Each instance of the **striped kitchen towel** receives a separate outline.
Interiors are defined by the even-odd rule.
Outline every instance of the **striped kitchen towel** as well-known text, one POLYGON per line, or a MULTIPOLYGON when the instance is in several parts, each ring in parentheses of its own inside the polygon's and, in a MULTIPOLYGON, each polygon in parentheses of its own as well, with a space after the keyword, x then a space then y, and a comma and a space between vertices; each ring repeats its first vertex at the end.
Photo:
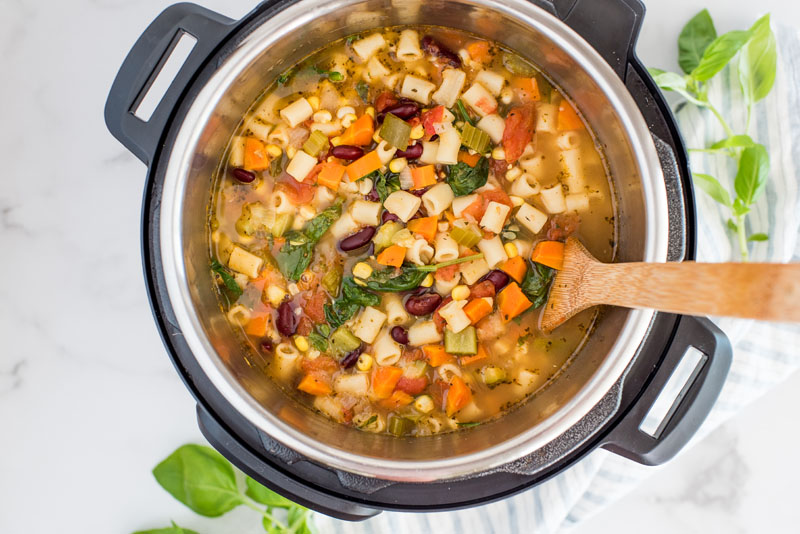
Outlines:
MULTIPOLYGON (((462 511, 425 514, 384 513, 363 523, 348 523, 317 515, 317 523, 323 533, 362 534, 404 534, 428 532, 548 534, 566 531, 624 495, 657 469, 645 467, 603 450, 596 450, 570 469, 540 486, 504 501, 462 511)), ((777 79, 773 92, 756 106, 749 134, 768 148, 771 159, 771 176, 765 192, 749 218, 750 233, 763 232, 771 237, 768 241, 751 244, 752 261, 800 261, 798 234, 800 227, 800 145, 792 141, 800 137, 800 62, 800 34, 794 29, 779 26, 776 30, 779 54, 777 79)), ((800 353, 793 348, 800 346, 800 327, 720 318, 717 323, 729 336, 734 346, 734 359, 727 382, 715 407, 695 438, 699 440, 751 402, 782 381, 800 366, 800 353)), ((704 193, 697 191, 697 208, 700 222, 698 260, 706 263, 735 260, 738 254, 733 235, 724 224, 729 215, 704 193)), ((746 119, 741 99, 736 67, 728 69, 712 83, 710 96, 737 133, 744 131, 746 119)), ((726 136, 710 112, 678 104, 676 114, 688 146, 701 147, 726 136)), ((723 156, 692 154, 693 169, 716 176, 730 190, 736 171, 734 161, 723 156)))

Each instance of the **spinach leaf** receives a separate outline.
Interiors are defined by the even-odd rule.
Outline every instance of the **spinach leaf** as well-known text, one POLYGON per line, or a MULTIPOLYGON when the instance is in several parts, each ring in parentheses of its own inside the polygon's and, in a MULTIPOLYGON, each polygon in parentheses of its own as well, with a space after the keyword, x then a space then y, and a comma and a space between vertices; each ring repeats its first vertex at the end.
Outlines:
POLYGON ((702 107, 708 105, 699 99, 689 91, 686 78, 675 73, 654 68, 649 68, 648 71, 658 86, 663 90, 676 92, 695 105, 702 107))
POLYGON ((352 276, 344 279, 342 286, 342 296, 336 300, 331 304, 326 304, 324 308, 326 319, 332 329, 338 328, 355 315, 362 307, 369 306, 376 306, 380 305, 381 297, 356 284, 352 276))
POLYGON ((756 22, 750 30, 752 37, 747 45, 743 47, 738 64, 740 85, 748 107, 767 96, 774 84, 776 76, 777 53, 776 48, 776 38, 770 27, 770 15, 767 14, 756 22))
POLYGON ((180 447, 153 469, 153 474, 160 485, 178 500, 200 515, 211 517, 217 517, 229 511, 244 502, 236 484, 234 471, 230 463, 216 451, 208 447, 189 444, 180 447))
POLYGON ((678 41, 678 62, 683 71, 687 74, 691 73, 698 65, 705 51, 711 43, 718 36, 710 15, 707 9, 704 9, 698 13, 685 25, 680 34, 678 41))
POLYGON ((700 173, 692 173, 693 181, 697 185, 717 202, 730 208, 731 202, 728 191, 721 185, 717 179, 709 175, 700 173))
POLYGON ((375 176, 373 178, 376 191, 380 198, 382 204, 390 194, 401 189, 399 177, 399 174, 391 172, 384 174, 379 171, 374 171, 375 176))
POLYGON ((356 284, 352 276, 344 279, 342 287, 343 298, 344 298, 360 306, 376 306, 380 305, 381 297, 373 293, 356 284))
POLYGON ((770 172, 770 162, 768 153, 764 145, 758 144, 743 150, 740 158, 738 170, 734 182, 734 186, 737 196, 736 201, 740 201, 747 208, 755 202, 763 192, 770 172))
POLYGON ((133 534, 199 534, 193 530, 180 527, 172 520, 172 526, 164 528, 147 530, 145 531, 138 531, 133 534))
POLYGON ((528 269, 520 287, 523 292, 533 304, 532 309, 538 308, 546 303, 548 294, 548 290, 555 274, 554 270, 546 266, 534 262, 528 269))
POLYGON ((394 292, 409 291, 419 287, 429 271, 416 268, 414 265, 405 264, 398 275, 396 268, 391 267, 374 271, 366 281, 368 287, 374 291, 394 292))
POLYGON ((456 196, 463 196, 471 194, 474 190, 479 188, 486 184, 488 178, 489 166, 487 158, 481 157, 475 167, 471 167, 463 162, 448 166, 448 174, 446 181, 450 186, 456 196))
POLYGON ((342 203, 338 202, 324 210, 308 222, 302 232, 290 231, 285 235, 286 241, 275 258, 282 274, 288 279, 298 281, 313 259, 314 247, 319 240, 330 227, 341 215, 342 203))
POLYGON ((243 291, 234 278, 230 273, 218 260, 214 259, 211 263, 211 269, 221 277, 226 288, 233 296, 237 298, 242 295, 243 291))
POLYGON ((313 331, 308 335, 308 339, 311 345, 317 350, 321 352, 327 351, 328 347, 328 340, 317 331, 313 331))
POLYGON ((750 31, 734 30, 718 37, 707 47, 700 61, 690 74, 691 77, 698 81, 706 81, 710 79, 725 67, 736 54, 747 42, 751 36, 750 31))
POLYGON ((296 505, 291 501, 267 488, 248 476, 245 478, 246 490, 246 495, 257 502, 271 507, 284 508, 290 508, 296 505))

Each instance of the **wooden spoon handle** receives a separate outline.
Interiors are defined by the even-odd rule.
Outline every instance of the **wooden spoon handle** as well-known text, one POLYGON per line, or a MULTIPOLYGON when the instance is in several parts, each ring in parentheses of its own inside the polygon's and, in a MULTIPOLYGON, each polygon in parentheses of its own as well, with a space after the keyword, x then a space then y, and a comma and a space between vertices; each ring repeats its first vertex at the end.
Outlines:
POLYGON ((800 322, 800 264, 718 263, 714 264, 689 262, 656 264, 652 263, 635 263, 605 264, 592 262, 581 283, 584 302, 650 309, 692 315, 730 316, 763 320, 800 322))

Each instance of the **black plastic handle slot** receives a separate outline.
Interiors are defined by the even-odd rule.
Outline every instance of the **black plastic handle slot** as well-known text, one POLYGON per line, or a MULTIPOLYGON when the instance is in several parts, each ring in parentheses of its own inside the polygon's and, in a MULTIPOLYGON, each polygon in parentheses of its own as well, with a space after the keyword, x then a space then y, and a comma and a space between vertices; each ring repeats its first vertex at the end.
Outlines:
MULTIPOLYGON (((732 359, 732 347, 724 333, 706 318, 683 316, 671 345, 651 382, 623 419, 603 441, 602 447, 615 453, 645 465, 659 465, 673 458, 695 434, 710 412, 724 385, 732 359), (686 383, 672 404, 668 406, 664 419, 654 427, 649 428, 645 421, 691 347, 701 353, 700 363, 690 367, 686 383)), ((641 388, 641 384, 632 384, 629 386, 641 388)))
POLYGON ((153 21, 135 43, 122 65, 112 85, 105 107, 105 119, 108 129, 122 144, 147 165, 151 163, 162 138, 169 119, 191 80, 213 51, 232 28, 233 20, 192 3, 180 3, 168 7, 153 21), (193 36, 197 41, 147 121, 136 116, 136 110, 158 76, 183 33, 193 36))

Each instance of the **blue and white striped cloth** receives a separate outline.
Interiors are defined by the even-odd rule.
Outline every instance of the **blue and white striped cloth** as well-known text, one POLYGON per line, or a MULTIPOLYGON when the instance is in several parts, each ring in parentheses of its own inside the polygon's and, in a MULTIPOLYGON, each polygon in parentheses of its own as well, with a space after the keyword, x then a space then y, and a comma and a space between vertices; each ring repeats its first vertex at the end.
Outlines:
MULTIPOLYGON (((596 450, 568 471, 533 489, 501 502, 462 511, 424 514, 384 513, 363 523, 348 523, 317 515, 320 532, 350 534, 387 534, 429 532, 550 534, 565 531, 595 514, 633 489, 655 471, 603 450, 596 450)), ((748 219, 751 233, 764 232, 771 238, 767 241, 751 244, 751 260, 775 262, 800 261, 800 173, 800 145, 794 142, 800 135, 800 69, 794 59, 800 57, 800 36, 795 29, 777 27, 779 57, 777 80, 772 93, 755 107, 749 134, 768 148, 771 159, 771 175, 765 193, 748 219)), ((734 359, 727 382, 717 403, 695 439, 700 439, 800 367, 800 327, 720 318, 717 323, 729 336, 734 346, 734 359)), ((698 260, 705 262, 720 262, 738 259, 738 251, 732 235, 725 223, 730 214, 702 192, 698 192, 697 201, 700 222, 698 260)), ((733 66, 712 83, 710 95, 735 132, 744 132, 746 119, 740 94, 737 74, 733 66)), ((692 106, 678 106, 677 117, 689 147, 703 147, 726 136, 713 115, 692 106)), ((731 191, 736 169, 733 161, 723 156, 693 154, 693 169, 715 176, 731 191)))

